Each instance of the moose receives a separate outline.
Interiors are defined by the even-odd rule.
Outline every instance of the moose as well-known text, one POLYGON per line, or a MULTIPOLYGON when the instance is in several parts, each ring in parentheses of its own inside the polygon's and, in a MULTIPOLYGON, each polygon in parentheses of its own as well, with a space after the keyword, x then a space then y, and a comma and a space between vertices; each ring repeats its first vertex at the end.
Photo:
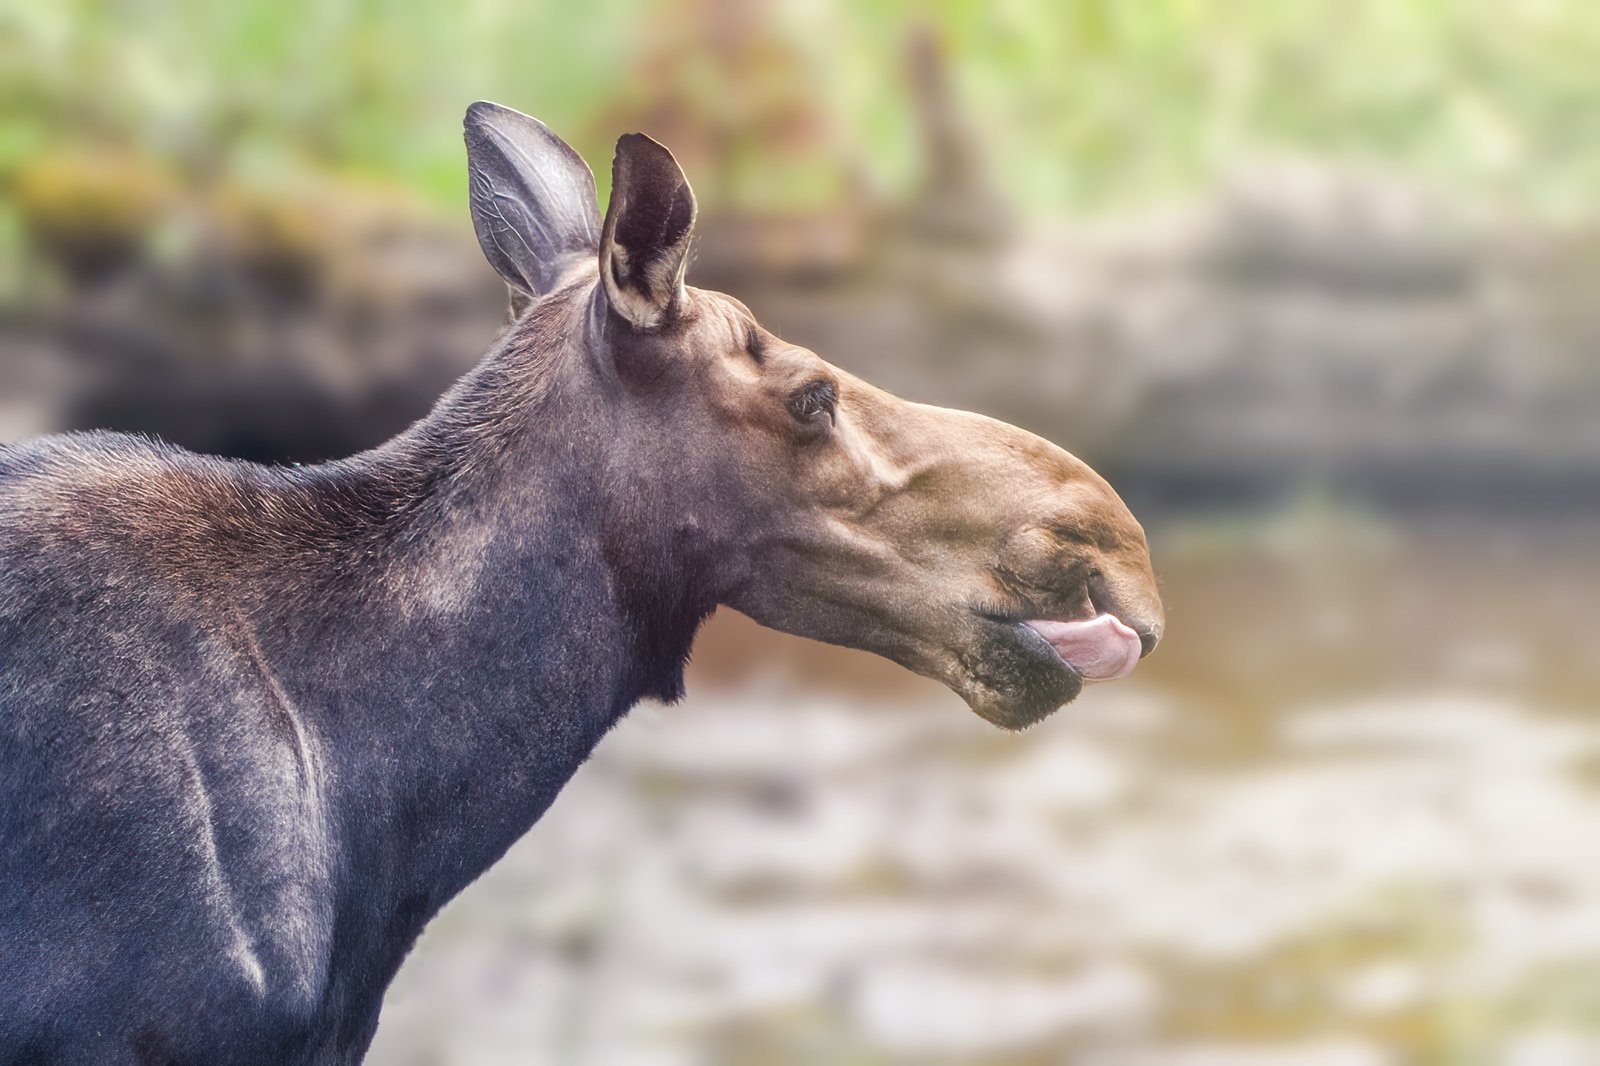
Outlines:
POLYGON ((531 827, 610 727, 643 697, 677 700, 696 627, 721 604, 777 629, 876 653, 946 684, 992 724, 1021 730, 1077 697, 1084 683, 1125 676, 1160 640, 1164 617, 1143 531, 1108 482, 1063 449, 997 420, 897 399, 764 330, 737 299, 685 285, 697 201, 671 152, 640 133, 617 141, 608 211, 598 217, 594 177, 579 155, 535 118, 482 101, 465 114, 471 213, 481 248, 522 305, 486 356, 405 433, 358 456, 305 467, 255 466, 109 432, 60 435, 0 446, 0 1063, 170 1066, 359 1063, 373 1037, 385 988, 427 922, 531 827))

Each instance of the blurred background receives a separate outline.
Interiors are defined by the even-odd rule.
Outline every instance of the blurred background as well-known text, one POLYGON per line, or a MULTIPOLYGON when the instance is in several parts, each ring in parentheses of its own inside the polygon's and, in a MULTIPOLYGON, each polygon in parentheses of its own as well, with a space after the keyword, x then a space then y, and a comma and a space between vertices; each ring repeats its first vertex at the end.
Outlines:
POLYGON ((1600 139, 1600 10, 1579 0, 1264 2, 681 0, 571 4, 123 0, 0 7, 0 441, 73 428, 116 427, 259 461, 308 462, 365 448, 403 427, 483 352, 503 321, 505 293, 477 250, 467 218, 460 115, 481 96, 539 115, 587 155, 606 198, 611 143, 638 128, 672 146, 697 189, 704 219, 692 281, 739 295, 775 331, 904 396, 997 414, 1065 444, 1109 475, 1148 527, 1169 610, 1169 636, 1142 669, 1018 737, 994 732, 942 689, 869 657, 770 633, 724 611, 702 636, 683 705, 641 708, 614 733, 531 835, 433 925, 392 989, 370 1061, 379 1064, 1086 1064, 1090 1066, 1571 1066, 1600 1063, 1600 139))

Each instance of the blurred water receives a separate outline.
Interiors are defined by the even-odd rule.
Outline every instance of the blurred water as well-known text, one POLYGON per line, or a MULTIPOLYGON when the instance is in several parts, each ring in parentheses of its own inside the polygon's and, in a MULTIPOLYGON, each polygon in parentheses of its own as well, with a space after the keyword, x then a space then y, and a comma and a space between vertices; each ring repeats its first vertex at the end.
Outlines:
MULTIPOLYGON (((941 688, 874 659, 768 633, 729 615, 701 639, 684 705, 639 710, 607 740, 539 827, 432 927, 393 989, 370 1061, 383 1066, 544 1062, 581 1064, 956 1063, 1186 1066, 1555 1065, 1600 1063, 1599 597, 1600 251, 1592 223, 1546 226, 1420 189, 1394 175, 1325 165, 1254 169, 1169 211, 1056 225, 997 204, 943 100, 924 101, 927 188, 900 204, 845 197, 815 214, 773 215, 707 194, 695 281, 739 294, 779 333, 908 397, 994 413, 1069 444, 1113 478, 1152 532, 1170 620, 1165 644, 1127 683, 1101 688, 1026 736, 996 734, 941 688)), ((34 234, 9 274, 0 255, 0 438, 107 425, 258 460, 312 460, 369 447, 416 417, 490 342, 505 299, 463 227, 372 187, 325 175, 302 190, 237 188, 208 174, 138 242, 78 225, 103 198, 128 199, 140 169, 89 155, 77 167, 45 157, 6 193, 34 234)), ((694 158, 701 115, 663 134, 700 180, 720 167, 694 158)))
POLYGON ((984 410, 1068 444, 1110 476, 1153 532, 1169 610, 1169 637, 1131 681, 1098 689, 1026 736, 998 735, 943 690, 881 662, 717 618, 701 641, 684 705, 638 710, 604 745, 536 830, 434 924, 393 989, 370 1061, 379 1064, 1073 1063, 1088 1066, 1573 1066, 1600 1063, 1600 852, 1595 847, 1600 725, 1600 245, 1585 138, 1571 136, 1595 25, 1571 5, 1254 5, 1223 18, 1190 5, 934 5, 914 33, 900 5, 739 4, 708 0, 640 12, 598 5, 323 6, 315 24, 280 4, 79 12, 39 5, 0 21, 7 113, 0 134, 0 440, 103 425, 265 461, 309 461, 369 447, 414 419, 490 342, 505 302, 458 209, 441 220, 381 177, 462 193, 457 116, 479 94, 533 109, 582 146, 604 185, 612 136, 645 128, 673 147, 702 198, 694 281, 738 294, 778 333, 906 397, 984 410), (1125 217, 1052 218, 1094 187, 1141 207, 1125 217), (1554 189, 1570 217, 1532 211, 1554 189), (1352 507, 1376 500, 1404 524, 1352 507))
POLYGON ((1069 709, 1021 737, 995 733, 940 689, 869 660, 718 618, 705 638, 684 704, 639 709, 613 734, 527 839, 436 921, 392 990, 370 1061, 383 1066, 513 1063, 1083 1063, 1091 1066, 1424 1063, 1564 1064, 1600 1062, 1600 725, 1594 664, 1579 635, 1594 632, 1595 526, 1475 522, 1400 528, 1318 503, 1243 525, 1191 519, 1164 525, 1156 545, 1171 610, 1168 643, 1128 682, 1092 689, 1069 709))

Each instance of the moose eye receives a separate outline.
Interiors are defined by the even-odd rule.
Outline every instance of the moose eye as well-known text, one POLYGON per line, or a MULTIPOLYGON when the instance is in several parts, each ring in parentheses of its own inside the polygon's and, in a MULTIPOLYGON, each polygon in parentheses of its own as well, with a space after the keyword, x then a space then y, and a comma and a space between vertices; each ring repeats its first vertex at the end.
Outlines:
POLYGON ((837 401, 836 389, 832 381, 818 380, 809 383, 794 391, 788 399, 787 406, 794 417, 804 423, 815 423, 825 416, 832 422, 837 401))

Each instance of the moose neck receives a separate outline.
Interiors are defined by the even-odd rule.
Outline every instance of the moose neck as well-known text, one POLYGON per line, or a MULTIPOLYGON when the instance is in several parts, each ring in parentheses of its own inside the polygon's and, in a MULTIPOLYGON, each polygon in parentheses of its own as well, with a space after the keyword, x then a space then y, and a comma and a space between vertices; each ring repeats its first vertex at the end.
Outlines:
POLYGON ((607 730, 641 697, 676 698, 694 629, 713 606, 682 551, 661 550, 636 494, 607 492, 615 434, 603 369, 588 353, 592 319, 580 288, 546 298, 419 425, 376 451, 305 474, 313 490, 359 510, 341 516, 317 577, 297 576, 286 616, 259 628, 268 663, 309 663, 300 674, 277 679, 324 745, 326 805, 344 868, 334 955, 385 981, 427 919, 529 828, 607 730))

